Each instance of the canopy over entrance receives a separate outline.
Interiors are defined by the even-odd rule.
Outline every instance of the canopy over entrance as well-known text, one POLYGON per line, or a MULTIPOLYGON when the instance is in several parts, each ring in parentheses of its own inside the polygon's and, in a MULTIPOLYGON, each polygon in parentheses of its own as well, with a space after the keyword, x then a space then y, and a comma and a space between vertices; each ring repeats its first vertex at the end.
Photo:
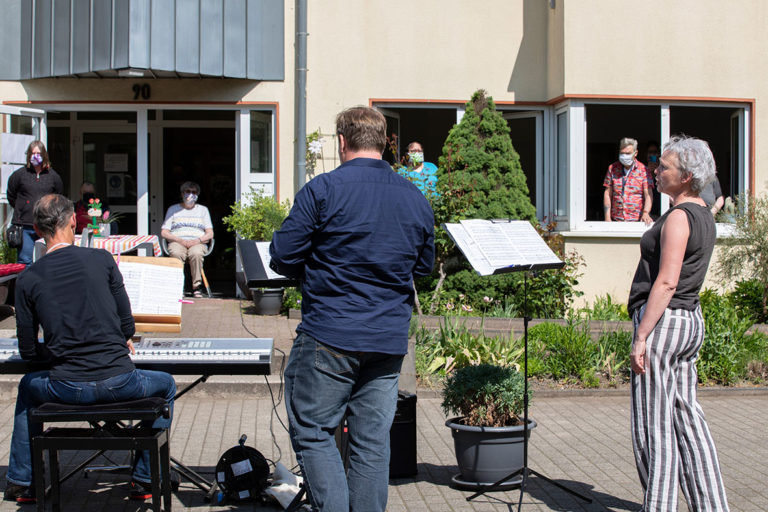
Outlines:
POLYGON ((0 80, 21 80, 56 77, 220 77, 256 80, 284 80, 284 0, 232 0, 228 1, 168 0, 138 0, 114 2, 93 2, 89 0, 5 0, 0 22, 0 80))

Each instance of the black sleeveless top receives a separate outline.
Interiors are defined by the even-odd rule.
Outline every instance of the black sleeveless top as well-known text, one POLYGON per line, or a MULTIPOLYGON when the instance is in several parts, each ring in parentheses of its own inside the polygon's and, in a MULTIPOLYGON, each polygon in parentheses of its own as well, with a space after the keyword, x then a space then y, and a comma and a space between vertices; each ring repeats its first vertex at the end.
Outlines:
POLYGON ((686 212, 690 231, 677 288, 667 308, 693 310, 699 305, 699 292, 706 274, 716 240, 716 229, 713 217, 708 208, 691 202, 685 202, 670 209, 661 217, 643 235, 640 242, 641 256, 631 287, 628 304, 628 310, 631 314, 646 303, 652 286, 658 276, 661 254, 660 239, 662 227, 668 216, 674 209, 680 209, 686 212))

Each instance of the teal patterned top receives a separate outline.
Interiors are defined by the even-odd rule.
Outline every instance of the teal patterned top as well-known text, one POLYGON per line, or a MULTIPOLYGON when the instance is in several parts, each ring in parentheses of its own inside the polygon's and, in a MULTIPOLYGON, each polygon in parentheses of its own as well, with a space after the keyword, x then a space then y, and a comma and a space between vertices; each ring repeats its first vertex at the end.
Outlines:
POLYGON ((404 177, 416 185, 423 194, 428 197, 432 194, 436 194, 437 174, 437 167, 435 164, 428 162, 424 162, 420 172, 415 171, 409 167, 400 166, 397 172, 404 177))

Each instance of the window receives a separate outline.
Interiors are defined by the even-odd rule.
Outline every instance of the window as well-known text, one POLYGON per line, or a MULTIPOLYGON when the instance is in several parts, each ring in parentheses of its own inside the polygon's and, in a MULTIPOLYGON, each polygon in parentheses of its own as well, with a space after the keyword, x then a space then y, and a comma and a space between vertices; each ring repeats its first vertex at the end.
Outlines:
POLYGON ((271 112, 256 111, 251 111, 251 173, 273 173, 271 162, 272 144, 272 116, 271 112))
MULTIPOLYGON (((716 161, 718 177, 724 196, 735 196, 746 191, 749 183, 748 154, 748 137, 750 107, 744 103, 651 103, 643 102, 618 104, 595 101, 588 103, 572 100, 562 109, 555 112, 555 129, 553 149, 556 159, 556 172, 545 185, 555 198, 554 212, 559 221, 566 220, 567 230, 613 232, 644 231, 645 226, 640 223, 602 223, 602 204, 603 182, 608 166, 618 159, 618 144, 621 138, 630 137, 638 140, 638 160, 646 165, 648 144, 655 141, 662 145, 673 135, 682 133, 700 138, 709 143, 716 161)), ((657 218, 669 208, 668 198, 654 191, 652 217, 657 218)))

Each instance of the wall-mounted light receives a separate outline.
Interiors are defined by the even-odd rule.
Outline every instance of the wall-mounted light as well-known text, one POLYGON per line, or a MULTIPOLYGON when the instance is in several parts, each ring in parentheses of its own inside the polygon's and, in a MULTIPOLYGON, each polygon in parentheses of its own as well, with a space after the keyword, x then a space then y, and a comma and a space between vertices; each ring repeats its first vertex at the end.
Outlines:
POLYGON ((128 78, 140 78, 150 76, 147 70, 132 68, 125 68, 121 69, 118 69, 118 76, 128 78))

